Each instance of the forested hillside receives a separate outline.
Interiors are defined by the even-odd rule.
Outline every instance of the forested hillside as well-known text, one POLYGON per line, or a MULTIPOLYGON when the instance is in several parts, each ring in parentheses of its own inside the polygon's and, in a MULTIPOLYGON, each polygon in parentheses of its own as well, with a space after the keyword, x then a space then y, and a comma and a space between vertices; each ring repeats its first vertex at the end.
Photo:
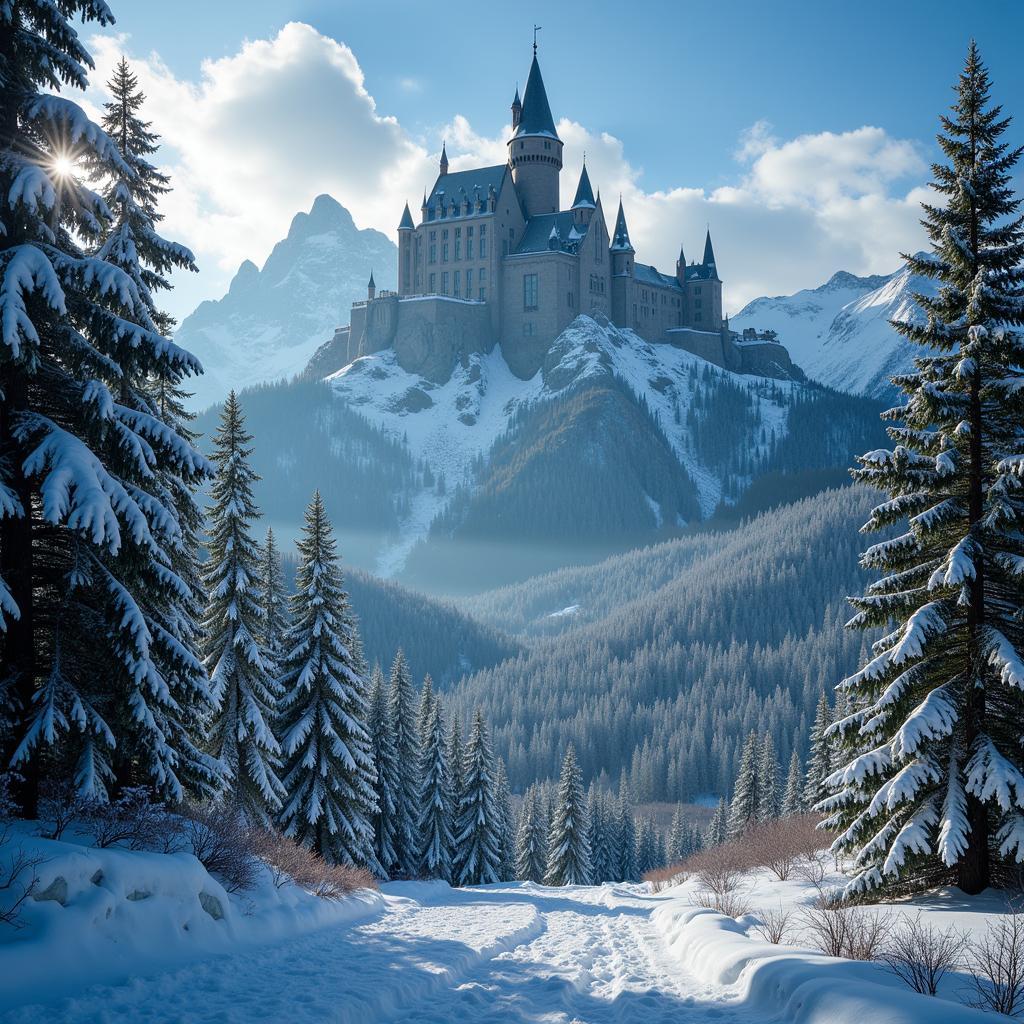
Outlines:
POLYGON ((727 792, 735 770, 737 746, 750 729, 770 732, 784 765, 795 744, 801 744, 821 687, 831 687, 855 664, 865 639, 841 628, 851 614, 842 598, 863 586, 858 530, 873 503, 870 492, 850 487, 831 491, 766 514, 727 533, 700 535, 629 553, 591 567, 564 570, 465 601, 462 606, 489 623, 536 639, 521 655, 460 681, 452 697, 465 710, 479 703, 494 724, 496 749, 507 758, 513 788, 556 774, 566 743, 574 742, 586 778, 602 777, 613 786, 625 770, 638 800, 687 800, 703 794, 727 792))

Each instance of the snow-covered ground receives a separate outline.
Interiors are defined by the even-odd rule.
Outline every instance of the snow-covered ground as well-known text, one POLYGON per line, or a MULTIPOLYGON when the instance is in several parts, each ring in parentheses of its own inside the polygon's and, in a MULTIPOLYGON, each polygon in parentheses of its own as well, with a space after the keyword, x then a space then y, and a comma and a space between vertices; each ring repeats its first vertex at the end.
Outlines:
MULTIPOLYGON (((910 1024, 941 1019, 946 1024, 981 1022, 984 1017, 950 1002, 915 995, 881 967, 836 960, 763 942, 751 917, 738 921, 692 907, 693 890, 685 886, 659 893, 624 885, 554 888, 515 883, 455 891, 442 883, 398 883, 333 906, 314 928, 302 912, 305 896, 285 896, 292 909, 274 913, 264 884, 250 902, 225 894, 191 858, 79 849, 66 854, 59 867, 69 882, 65 906, 50 900, 31 909, 46 908, 46 929, 35 919, 0 945, 0 1020, 9 1024, 36 1022, 231 1022, 476 1024, 480 1022, 567 1024, 688 1022, 726 1024, 796 1021, 836 1024, 910 1024), (220 899, 227 913, 217 921, 199 904, 196 886, 220 899), (117 964, 104 975, 96 965, 113 957, 117 964), (72 854, 83 858, 73 871, 72 854)), ((757 876, 758 900, 802 900, 808 890, 757 876)), ((972 913, 950 905, 943 913, 972 913)))

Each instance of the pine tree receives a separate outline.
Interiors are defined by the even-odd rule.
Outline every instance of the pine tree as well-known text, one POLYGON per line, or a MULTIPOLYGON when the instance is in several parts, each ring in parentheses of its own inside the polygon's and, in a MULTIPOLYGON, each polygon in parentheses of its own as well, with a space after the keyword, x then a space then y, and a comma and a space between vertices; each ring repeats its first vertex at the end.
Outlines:
MULTIPOLYGON (((421 845, 420 862, 420 873, 429 878, 438 878, 448 881, 452 880, 452 850, 454 843, 451 827, 452 821, 452 792, 448 767, 446 741, 440 698, 434 697, 431 701, 430 709, 421 737, 419 774, 422 784, 418 833, 421 845)), ((424 681, 424 691, 428 688, 428 675, 424 681)))
POLYGON ((669 865, 679 863, 689 855, 689 838, 681 806, 677 804, 670 827, 668 838, 666 854, 669 865))
POLYGON ((499 818, 498 829, 500 854, 499 871, 499 881, 512 881, 515 877, 516 842, 516 832, 511 800, 511 793, 504 761, 501 757, 496 757, 495 780, 495 797, 499 818))
POLYGON ((399 786, 393 734, 391 728, 385 679, 379 665, 375 665, 372 673, 369 706, 369 728, 371 748, 375 770, 374 783, 376 810, 374 818, 374 848, 377 861, 381 866, 384 877, 388 877, 396 861, 395 850, 395 817, 396 795, 399 786))
POLYGON ((758 780, 757 795, 757 816, 759 821, 767 821, 775 819, 779 816, 780 805, 779 782, 779 764, 771 734, 766 732, 759 752, 757 771, 758 780))
POLYGON ((802 813, 804 809, 802 797, 803 787, 803 776, 798 752, 794 749, 792 753, 788 771, 781 810, 781 814, 783 818, 794 816, 802 813))
POLYGON ((208 558, 203 568, 203 580, 210 598, 204 623, 206 662, 217 707, 211 732, 211 750, 231 771, 230 797, 249 819, 267 825, 281 808, 286 793, 278 776, 281 749, 272 729, 280 690, 268 668, 261 641, 265 627, 259 593, 260 565, 258 547, 251 537, 251 527, 258 514, 251 487, 258 478, 249 463, 252 437, 246 432, 241 409, 233 390, 226 401, 214 440, 213 461, 217 470, 211 489, 211 504, 208 510, 208 558))
POLYGON ((611 881, 615 871, 612 861, 607 816, 605 793, 593 782, 588 793, 587 812, 589 825, 588 840, 591 852, 591 878, 593 884, 600 884, 607 881, 611 881))
POLYGON ((824 781, 830 775, 831 767, 830 741, 828 733, 832 718, 831 710, 824 689, 820 694, 809 738, 809 750, 807 762, 803 795, 803 802, 806 807, 813 807, 826 797, 828 791, 824 781))
POLYGON ((265 542, 260 553, 261 566, 260 595, 263 618, 263 644, 266 661, 275 677, 279 674, 284 644, 284 638, 289 626, 288 605, 280 554, 272 528, 268 527, 265 542))
MULTIPOLYGON (((465 790, 464 769, 464 750, 459 716, 456 712, 452 717, 447 744, 447 759, 452 797, 452 818, 450 824, 453 838, 456 834, 457 818, 465 790)), ((455 867, 453 846, 453 872, 455 867)))
POLYGON ((588 838, 588 824, 582 778, 574 748, 570 743, 564 758, 559 783, 557 805, 550 827, 545 878, 545 884, 555 886, 589 884, 591 875, 591 854, 588 838))
POLYGON ((616 806, 616 853, 618 881, 630 882, 639 881, 639 875, 636 858, 636 827, 630 795, 624 779, 621 784, 616 806))
POLYGON ((718 846, 726 842, 729 837, 728 823, 729 819, 729 806, 725 798, 721 797, 718 803, 714 814, 705 834, 704 845, 708 847, 718 846))
POLYGON ((728 838, 738 839, 748 827, 757 821, 761 804, 759 771, 760 745, 756 731, 750 731, 742 752, 740 764, 734 786, 734 792, 729 811, 728 826, 728 838))
POLYGON ((0 341, 0 670, 3 764, 17 769, 22 812, 34 817, 42 766, 101 799, 111 784, 149 784, 161 795, 177 801, 189 790, 205 796, 220 783, 220 765, 197 748, 211 700, 187 623, 189 588, 172 553, 183 543, 181 523, 165 481, 176 475, 190 488, 201 481, 210 467, 180 432, 160 419, 144 384, 161 373, 179 379, 199 371, 198 361, 164 337, 148 295, 141 293, 131 272, 95 252, 117 221, 117 211, 79 181, 73 160, 90 179, 109 180, 134 174, 115 143, 70 100, 50 92, 64 85, 84 89, 91 60, 71 23, 76 18, 107 25, 112 19, 104 3, 71 0, 58 5, 7 5, 0 18, 3 99, 0 108, 0 290, 4 327, 0 341))
POLYGON ((419 868, 418 854, 419 844, 416 829, 420 814, 419 803, 419 782, 417 775, 419 760, 418 739, 414 713, 414 693, 411 676, 403 651, 399 649, 392 664, 388 702, 388 711, 395 752, 397 786, 394 795, 394 843, 395 859, 391 869, 393 877, 414 878, 419 868))
POLYGON ((500 844, 500 814, 495 797, 494 764, 487 732, 482 713, 479 709, 475 716, 473 726, 463 759, 463 789, 457 817, 455 845, 455 865, 459 886, 486 884, 499 881, 501 853, 500 844))
POLYGON ((837 792, 820 805, 840 832, 834 849, 854 854, 858 870, 851 891, 948 879, 972 895, 990 883, 992 853, 1024 861, 1024 762, 1019 741, 1024 689, 1024 628, 1019 581, 1023 564, 1024 393, 1020 334, 1010 329, 1024 322, 1024 222, 1011 186, 1011 171, 1023 152, 1001 141, 1010 122, 990 100, 990 80, 973 41, 956 88, 957 99, 937 139, 948 163, 932 166, 940 205, 923 205, 932 254, 905 258, 910 271, 940 282, 937 294, 914 296, 922 316, 894 323, 895 330, 927 350, 916 359, 916 370, 893 380, 906 396, 905 404, 887 414, 894 448, 863 455, 856 477, 890 496, 874 510, 865 529, 884 530, 907 523, 905 532, 868 548, 861 562, 882 575, 856 602, 855 627, 887 629, 864 667, 839 685, 853 697, 852 712, 833 728, 845 738, 851 761, 829 781, 837 792))
POLYGON ((520 880, 542 883, 546 866, 546 848, 547 832, 541 809, 541 799, 537 786, 530 786, 524 796, 517 827, 516 844, 515 877, 520 880))
POLYGON ((335 539, 320 495, 317 491, 306 511, 303 533, 298 543, 299 562, 296 574, 296 591, 291 601, 292 623, 285 636, 280 679, 281 744, 284 756, 283 783, 287 794, 279 819, 286 835, 309 847, 330 863, 358 865, 380 873, 374 852, 373 816, 376 810, 373 757, 369 733, 364 667, 358 654, 357 629, 339 568, 335 539))
POLYGON ((430 729, 435 700, 432 678, 428 672, 424 677, 420 693, 420 699, 416 722, 416 731, 417 743, 421 752, 426 742, 430 729))

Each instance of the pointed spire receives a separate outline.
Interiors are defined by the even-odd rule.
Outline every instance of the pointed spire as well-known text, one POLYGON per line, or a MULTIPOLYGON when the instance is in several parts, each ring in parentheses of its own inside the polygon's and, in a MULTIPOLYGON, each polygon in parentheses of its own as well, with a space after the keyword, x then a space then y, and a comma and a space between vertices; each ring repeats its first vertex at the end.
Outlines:
MULTIPOLYGON (((414 226, 408 202, 406 202, 398 230, 413 230, 414 226)), ((426 204, 426 199, 424 195, 424 207, 426 204)))
POLYGON ((511 106, 512 118, 512 128, 517 129, 520 122, 522 113, 522 105, 517 83, 514 99, 511 106))
POLYGON ((442 176, 447 175, 449 166, 446 151, 446 143, 443 142, 440 160, 440 175, 442 176))
POLYGON ((372 269, 368 283, 368 288, 375 288, 375 284, 372 269))
POLYGON ((369 301, 375 299, 376 287, 372 270, 371 272, 367 288, 367 297, 369 301))
POLYGON ((534 55, 522 103, 522 114, 515 131, 516 136, 531 135, 547 135, 557 139, 558 138, 536 55, 534 55))
POLYGON ((596 204, 585 162, 584 161, 574 201, 571 208, 573 209, 582 208, 594 208, 596 204))
POLYGON ((613 236, 611 250, 634 252, 629 237, 625 219, 621 196, 620 197, 619 204, 613 236))
POLYGON ((717 279, 717 271, 715 259, 710 232, 708 227, 705 244, 703 260, 702 262, 704 267, 711 268, 714 274, 714 279, 717 279))

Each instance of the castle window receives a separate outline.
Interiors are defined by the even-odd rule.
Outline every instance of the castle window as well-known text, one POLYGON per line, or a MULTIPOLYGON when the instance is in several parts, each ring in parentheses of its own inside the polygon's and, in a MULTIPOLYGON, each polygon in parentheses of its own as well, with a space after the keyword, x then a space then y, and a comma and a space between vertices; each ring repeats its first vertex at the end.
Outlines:
POLYGON ((538 309, 538 274, 525 274, 523 280, 523 296, 524 310, 530 311, 538 309))
POLYGON ((449 272, 446 271, 442 273, 442 294, 447 295, 449 292, 449 272))
POLYGON ((694 300, 694 305, 696 309, 700 309, 702 305, 702 301, 699 297, 694 300))
POLYGON ((695 287, 695 294, 700 296, 701 292, 701 285, 700 287, 699 285, 695 287))
POLYGON ((696 312, 698 313, 695 313, 694 318, 695 322, 699 322, 702 320, 702 316, 700 312, 696 312))
POLYGON ((544 145, 544 149, 546 150, 550 150, 550 142, 546 140, 545 139, 544 145))
POLYGON ((442 262, 448 262, 449 258, 449 244, 447 241, 443 241, 442 246, 442 262))
POLYGON ((523 335, 528 337, 535 335, 535 326, 533 322, 529 321, 525 321, 523 324, 523 335))
POLYGON ((461 291, 460 283, 461 279, 461 272, 457 269, 454 273, 454 280, 453 295, 456 297, 460 297, 461 291))
POLYGON ((433 295, 436 291, 436 274, 432 272, 429 275, 429 279, 428 292, 433 295))
POLYGON ((573 292, 569 291, 567 294, 567 298, 569 309, 574 308, 574 297, 573 292))
POLYGON ((487 257, 486 240, 486 225, 481 225, 479 235, 479 258, 483 259, 487 257))
POLYGON ((482 286, 479 289, 479 299, 481 302, 486 301, 486 288, 482 286))
POLYGON ((436 263, 437 259, 436 231, 429 231, 429 263, 433 264, 436 263))
POLYGON ((459 261, 461 258, 461 250, 462 246, 461 235, 461 228, 455 228, 455 261, 459 261))
POLYGON ((478 280, 480 284, 486 284, 487 280, 487 267, 481 267, 478 271, 478 280))
POLYGON ((466 294, 467 299, 471 297, 471 289, 473 276, 473 272, 472 268, 468 268, 465 272, 466 294))

